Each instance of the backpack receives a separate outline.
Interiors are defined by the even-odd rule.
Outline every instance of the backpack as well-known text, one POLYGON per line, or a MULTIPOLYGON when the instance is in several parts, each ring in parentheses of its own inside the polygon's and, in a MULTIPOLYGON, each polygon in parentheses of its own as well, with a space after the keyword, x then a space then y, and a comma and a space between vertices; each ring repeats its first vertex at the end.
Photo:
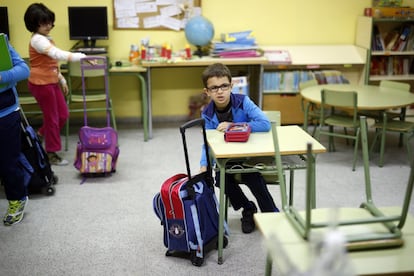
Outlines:
POLYGON ((111 127, 98 128, 86 126, 83 126, 79 132, 79 139, 77 147, 74 165, 82 174, 111 173, 116 171, 116 165, 119 153, 117 132, 111 127))

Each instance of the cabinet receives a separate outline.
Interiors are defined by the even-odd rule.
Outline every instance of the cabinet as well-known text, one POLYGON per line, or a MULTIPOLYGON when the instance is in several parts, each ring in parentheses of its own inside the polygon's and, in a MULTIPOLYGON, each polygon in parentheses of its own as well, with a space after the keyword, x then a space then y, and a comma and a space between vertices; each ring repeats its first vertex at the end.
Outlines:
POLYGON ((414 88, 414 18, 377 18, 361 16, 358 19, 356 35, 356 44, 368 50, 367 64, 369 64, 366 74, 366 83, 371 84, 376 84, 382 80, 390 80, 407 82, 411 84, 412 92, 414 88))
MULTIPOLYGON (((262 47, 264 51, 281 50, 288 50, 291 57, 291 63, 287 65, 264 64, 262 106, 263 110, 279 110, 281 113, 281 124, 302 124, 304 115, 301 109, 301 103, 302 99, 298 89, 298 84, 301 79, 320 74, 334 74, 329 77, 338 77, 338 73, 351 83, 357 84, 365 82, 365 72, 367 49, 354 45, 285 45, 281 46, 266 46, 262 47), (293 85, 283 85, 280 87, 268 85, 269 80, 265 75, 269 73, 273 73, 280 74, 284 78, 292 79, 293 85)), ((281 81, 276 78, 272 83, 281 81)))

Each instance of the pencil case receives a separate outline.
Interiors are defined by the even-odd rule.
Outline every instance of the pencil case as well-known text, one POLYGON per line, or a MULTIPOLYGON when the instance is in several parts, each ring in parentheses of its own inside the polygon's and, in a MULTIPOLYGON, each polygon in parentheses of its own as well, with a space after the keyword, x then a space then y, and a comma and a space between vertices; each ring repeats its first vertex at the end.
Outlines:
POLYGON ((244 142, 248 141, 251 132, 251 128, 249 124, 245 123, 232 123, 227 129, 224 134, 224 138, 226 142, 244 142))

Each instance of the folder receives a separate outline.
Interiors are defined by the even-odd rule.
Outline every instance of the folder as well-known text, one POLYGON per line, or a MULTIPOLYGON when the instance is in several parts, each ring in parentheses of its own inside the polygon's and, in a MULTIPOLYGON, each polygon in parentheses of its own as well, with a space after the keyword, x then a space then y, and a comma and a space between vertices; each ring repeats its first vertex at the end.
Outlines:
MULTIPOLYGON (((11 69, 13 66, 10 54, 8 45, 8 41, 7 37, 4 33, 0 33, 0 71, 3 71, 11 69)), ((7 85, 5 84, 0 84, 0 88, 1 88, 7 85)))

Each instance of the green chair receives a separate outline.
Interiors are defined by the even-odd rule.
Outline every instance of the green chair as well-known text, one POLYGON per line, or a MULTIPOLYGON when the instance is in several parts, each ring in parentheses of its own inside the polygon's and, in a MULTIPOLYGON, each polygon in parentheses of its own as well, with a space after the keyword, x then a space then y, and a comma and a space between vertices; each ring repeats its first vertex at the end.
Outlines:
POLYGON ((379 166, 382 167, 384 162, 384 155, 386 139, 386 132, 396 132, 401 134, 403 138, 403 142, 406 146, 410 165, 414 161, 413 153, 411 148, 410 139, 414 137, 414 122, 410 121, 401 120, 395 119, 388 119, 388 112, 383 112, 383 117, 381 121, 377 121, 372 127, 376 129, 376 134, 372 143, 370 151, 372 153, 374 149, 379 137, 380 137, 380 151, 379 166))
MULTIPOLYGON (((277 169, 274 157, 254 157, 243 161, 241 165, 236 165, 227 170, 227 173, 235 173, 235 179, 238 183, 243 184, 241 175, 244 173, 255 172, 259 172, 263 177, 267 185, 280 185, 280 176, 277 169)), ((306 161, 304 156, 299 155, 297 156, 286 156, 282 157, 282 162, 283 176, 285 179, 285 172, 289 171, 289 196, 288 201, 290 205, 293 205, 294 191, 294 170, 306 169, 306 161)), ((281 115, 280 111, 263 111, 274 126, 280 126, 281 122, 281 115)), ((227 218, 227 208, 225 217, 227 218)))
MULTIPOLYGON (((320 119, 320 110, 318 106, 314 103, 309 102, 302 98, 301 101, 301 109, 304 114, 305 118, 304 116, 303 129, 308 132, 308 126, 309 122, 313 122, 314 124, 313 133, 312 131, 312 136, 314 136, 317 128, 319 117, 320 119)), ((319 85, 316 79, 309 79, 311 80, 304 81, 299 83, 299 87, 301 91, 302 90, 308 87, 319 85)))
POLYGON ((354 154, 352 170, 355 170, 358 149, 358 145, 360 134, 360 124, 357 109, 357 101, 358 103, 357 93, 353 91, 338 91, 327 89, 323 89, 321 92, 321 100, 319 126, 317 130, 316 137, 319 141, 321 135, 329 136, 329 151, 335 151, 334 138, 335 137, 350 139, 354 140, 354 154), (340 127, 345 129, 353 129, 352 133, 345 132, 341 133, 335 132, 335 127, 340 127), (327 126, 329 130, 325 130, 327 126), (348 109, 352 106, 351 110, 348 109))
MULTIPOLYGON (((324 228, 335 226, 339 228, 343 226, 346 227, 358 226, 345 236, 348 250, 361 250, 385 248, 399 247, 403 245, 404 241, 401 229, 403 228, 408 213, 414 185, 414 162, 411 163, 411 169, 401 209, 401 213, 394 215, 387 215, 382 212, 374 202, 370 177, 369 165, 367 125, 365 116, 360 118, 362 152, 364 168, 365 184, 365 200, 360 204, 359 208, 345 207, 336 208, 336 213, 340 213, 342 208, 353 210, 366 215, 346 219, 334 218, 334 221, 328 219, 324 221, 317 221, 313 220, 313 213, 318 211, 318 209, 312 209, 309 200, 315 189, 314 172, 315 160, 312 154, 312 146, 308 144, 307 165, 306 197, 305 212, 300 212, 293 207, 291 207, 285 210, 286 216, 297 231, 304 239, 310 239, 311 232, 324 228), (375 224, 379 226, 376 231, 372 231, 366 232, 364 227, 358 227, 369 224, 375 224)), ((280 154, 275 156, 279 167, 281 167, 280 154)), ((349 179, 344 180, 345 185, 349 179)), ((282 178, 281 185, 284 185, 282 178)))
MULTIPOLYGON (((86 94, 85 98, 86 104, 86 112, 106 112, 107 108, 106 106, 107 96, 106 89, 108 89, 109 100, 108 98, 110 116, 111 116, 112 127, 117 130, 116 120, 111 98, 110 93, 107 58, 103 59, 97 59, 98 62, 103 62, 106 69, 88 70, 84 70, 84 78, 86 90, 86 94)), ((67 97, 67 102, 69 110, 70 116, 74 113, 84 113, 84 108, 83 104, 84 98, 80 84, 77 88, 75 85, 76 82, 81 83, 82 78, 82 74, 80 66, 80 62, 68 62, 68 72, 67 77, 68 81, 69 93, 67 97)), ((66 124, 66 133, 65 150, 68 150, 68 141, 70 125, 70 117, 66 124)))
MULTIPOLYGON (((410 92, 410 84, 402 82, 393 81, 387 80, 381 80, 379 86, 382 88, 398 89, 404 91, 408 93, 410 92)), ((366 110, 360 110, 359 113, 360 116, 366 116, 366 117, 374 119, 376 121, 381 121, 382 119, 382 111, 366 110)), ((404 108, 400 108, 402 109, 398 112, 391 110, 387 110, 387 115, 388 119, 393 119, 399 117, 402 121, 404 118, 406 109, 404 108)))
MULTIPOLYGON (((19 98, 19 102, 23 109, 24 106, 24 114, 28 117, 32 115, 34 116, 41 115, 43 114, 36 100, 32 95, 28 87, 28 80, 26 79, 18 82, 16 87, 19 98)), ((28 58, 24 58, 25 62, 29 65, 29 60, 28 58)))

